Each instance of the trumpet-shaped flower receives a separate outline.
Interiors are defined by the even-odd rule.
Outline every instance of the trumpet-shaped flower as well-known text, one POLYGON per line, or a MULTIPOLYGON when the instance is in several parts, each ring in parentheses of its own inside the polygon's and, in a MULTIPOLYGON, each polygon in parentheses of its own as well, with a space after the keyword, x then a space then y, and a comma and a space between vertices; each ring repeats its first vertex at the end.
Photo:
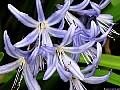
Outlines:
POLYGON ((19 59, 15 61, 5 65, 0 66, 0 74, 2 74, 10 72, 18 68, 18 69, 15 80, 11 89, 11 90, 17 86, 18 86, 18 88, 20 87, 20 83, 23 77, 24 77, 26 84, 29 90, 41 90, 41 89, 35 78, 34 78, 32 73, 30 69, 31 65, 30 67, 27 63, 27 57, 29 56, 30 52, 31 51, 23 51, 15 47, 11 44, 9 36, 7 35, 7 31, 4 32, 4 37, 5 49, 8 55, 9 55, 17 59, 19 59), (20 81, 19 79, 20 77, 20 81))
POLYGON ((35 20, 26 14, 17 10, 15 7, 10 4, 8 4, 8 8, 20 22, 29 27, 34 28, 36 28, 22 40, 21 41, 16 43, 15 46, 16 47, 23 47, 28 45, 32 43, 38 38, 39 38, 39 47, 40 45, 40 44, 50 46, 52 47, 53 46, 52 42, 50 38, 50 35, 55 36, 53 37, 63 38, 66 32, 66 30, 61 30, 51 27, 51 26, 56 24, 60 22, 65 15, 66 11, 68 10, 70 5, 70 1, 69 0, 66 2, 65 3, 65 4, 62 9, 59 10, 54 13, 49 17, 48 18, 46 21, 44 15, 42 8, 41 2, 40 0, 36 0, 36 6, 38 14, 38 21, 35 20), (42 40, 41 38, 42 36, 42 40))

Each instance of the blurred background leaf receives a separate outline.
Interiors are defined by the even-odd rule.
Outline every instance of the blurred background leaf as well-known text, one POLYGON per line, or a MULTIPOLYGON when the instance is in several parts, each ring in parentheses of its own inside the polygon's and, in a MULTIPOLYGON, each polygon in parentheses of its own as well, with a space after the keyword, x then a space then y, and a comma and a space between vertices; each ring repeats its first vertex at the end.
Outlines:
POLYGON ((3 59, 4 55, 4 53, 2 52, 0 52, 0 61, 3 59))
MULTIPOLYGON (((120 70, 120 56, 116 56, 112 55, 102 54, 102 55, 99 66, 102 66, 113 69, 117 69, 120 70)), ((83 57, 80 57, 80 62, 85 63, 86 63, 83 57)))
POLYGON ((111 3, 113 6, 120 5, 120 0, 111 0, 111 3))
MULTIPOLYGON (((114 6, 110 3, 110 4, 101 12, 106 14, 110 14, 114 17, 113 21, 114 19, 114 22, 116 22, 120 20, 120 11, 119 13, 120 7, 120 3, 119 3, 114 6)), ((116 1, 117 0, 115 0, 115 1, 116 1)))

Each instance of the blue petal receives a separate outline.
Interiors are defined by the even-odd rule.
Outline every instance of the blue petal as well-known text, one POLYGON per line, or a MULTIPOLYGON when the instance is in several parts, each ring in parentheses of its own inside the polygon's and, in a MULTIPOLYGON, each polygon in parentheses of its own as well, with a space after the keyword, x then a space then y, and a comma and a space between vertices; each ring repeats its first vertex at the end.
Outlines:
POLYGON ((102 24, 107 24, 111 25, 113 22, 113 16, 109 14, 100 14, 96 19, 100 22, 104 23, 102 24))
POLYGON ((63 38, 67 32, 66 30, 57 29, 55 28, 50 27, 48 28, 49 30, 48 31, 52 36, 60 38, 63 38))
POLYGON ((67 82, 72 76, 70 72, 65 71, 63 67, 58 63, 56 66, 57 67, 57 71, 61 79, 65 82, 67 82))
POLYGON ((96 68, 95 66, 90 73, 86 74, 84 74, 85 79, 86 78, 90 78, 89 77, 93 76, 94 72, 95 74, 96 68))
POLYGON ((101 13, 101 9, 100 9, 99 5, 93 2, 90 2, 90 3, 92 7, 97 13, 99 15, 101 13))
POLYGON ((70 5, 70 9, 68 10, 73 11, 79 11, 83 9, 89 4, 90 0, 85 0, 79 4, 71 6, 70 5))
POLYGON ((54 54, 56 52, 56 48, 54 47, 43 46, 40 48, 47 52, 51 54, 54 54))
POLYGON ((36 6, 38 14, 38 21, 43 22, 41 21, 45 21, 45 19, 42 7, 41 2, 41 0, 36 0, 36 6))
POLYGON ((110 0, 105 0, 104 3, 103 2, 100 6, 101 9, 104 9, 110 2, 110 0))
POLYGON ((28 63, 32 64, 35 60, 38 54, 39 48, 40 47, 36 47, 31 54, 28 59, 27 62, 28 63))
POLYGON ((0 66, 0 74, 3 74, 8 73, 18 68, 21 62, 21 60, 17 60, 13 62, 11 62, 11 63, 0 66))
POLYGON ((47 31, 43 31, 42 34, 42 46, 47 45, 45 46, 53 47, 52 41, 47 31))
POLYGON ((27 86, 29 90, 41 90, 41 89, 37 81, 33 76, 31 71, 28 65, 26 63, 23 69, 24 78, 27 86))
POLYGON ((107 75, 98 77, 96 76, 94 76, 87 78, 84 79, 83 82, 91 84, 99 84, 104 82, 108 80, 110 76, 111 72, 111 70, 107 75))
POLYGON ((20 56, 17 52, 16 50, 18 49, 14 47, 11 43, 9 36, 7 35, 7 31, 4 31, 4 41, 6 53, 11 56, 15 58, 19 58, 20 56))
POLYGON ((96 37, 96 42, 101 42, 102 41, 107 37, 113 26, 112 24, 104 34, 97 38, 96 37))
MULTIPOLYGON (((100 43, 98 41, 97 43, 97 51, 95 51, 96 54, 97 52, 97 56, 93 59, 92 64, 87 66, 87 67, 80 71, 82 72, 83 72, 83 73, 91 70, 96 66, 98 66, 102 53, 102 47, 100 43)), ((94 53, 94 52, 93 52, 93 53, 94 53)))
POLYGON ((86 15, 92 16, 93 15, 98 16, 97 12, 92 9, 88 9, 90 10, 84 10, 78 11, 78 14, 83 15, 88 14, 86 15))
POLYGON ((26 14, 17 10, 15 7, 10 4, 8 4, 8 8, 15 16, 20 22, 29 27, 35 28, 37 23, 38 23, 38 22, 30 17, 26 14))
POLYGON ((91 25, 90 32, 90 39, 95 38, 97 35, 98 37, 99 32, 98 31, 98 27, 94 21, 91 21, 91 25))
POLYGON ((40 59, 37 57, 39 57, 38 55, 34 61, 35 62, 34 67, 34 71, 33 72, 35 78, 40 70, 40 61, 39 63, 40 59))
POLYGON ((70 20, 70 23, 74 23, 73 22, 73 20, 75 24, 78 25, 79 28, 85 29, 85 27, 81 21, 70 13, 71 12, 67 12, 66 14, 66 18, 67 18, 69 22, 70 20), (72 21, 72 22, 71 22, 71 21, 72 21))
POLYGON ((46 55, 47 60, 46 58, 47 66, 48 69, 50 65, 51 67, 51 63, 52 65, 54 61, 53 60, 53 55, 51 55, 51 54, 47 52, 46 55))
POLYGON ((72 53, 76 53, 74 54, 78 53, 81 53, 85 51, 89 48, 94 45, 95 41, 96 40, 91 40, 91 41, 80 46, 76 47, 63 47, 64 51, 72 53))
POLYGON ((54 55, 53 64, 50 65, 52 66, 48 66, 50 67, 46 69, 48 70, 46 70, 44 75, 43 80, 46 80, 50 78, 56 70, 56 65, 58 61, 58 58, 56 54, 54 55))
POLYGON ((38 37, 39 32, 38 31, 36 28, 35 30, 34 30, 30 33, 22 40, 18 42, 15 44, 13 45, 16 47, 20 47, 18 48, 23 47, 24 47, 29 45, 33 43, 38 37))
POLYGON ((68 0, 63 7, 63 8, 57 11, 50 16, 46 21, 50 26, 53 25, 54 25, 60 22, 65 15, 67 11, 68 10, 70 5, 70 1, 68 0))
POLYGON ((83 80, 84 78, 84 76, 81 72, 79 67, 76 62, 75 62, 69 57, 64 53, 63 56, 63 61, 65 65, 68 69, 69 72, 74 76, 80 80, 83 80))
POLYGON ((72 42, 75 31, 75 27, 76 28, 74 24, 72 24, 69 28, 66 34, 63 39, 61 44, 59 45, 64 46, 65 46, 71 43, 72 42))
POLYGON ((63 29, 64 28, 65 22, 64 18, 63 18, 58 29, 63 29))

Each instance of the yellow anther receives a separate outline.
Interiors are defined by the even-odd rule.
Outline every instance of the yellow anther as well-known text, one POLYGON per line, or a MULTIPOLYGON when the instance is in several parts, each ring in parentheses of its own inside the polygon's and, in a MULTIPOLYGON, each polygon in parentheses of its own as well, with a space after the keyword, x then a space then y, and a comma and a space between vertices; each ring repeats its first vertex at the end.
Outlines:
POLYGON ((46 29, 47 28, 47 24, 46 24, 43 22, 41 22, 38 26, 39 29, 46 29))
POLYGON ((25 57, 21 57, 20 59, 22 63, 23 67, 24 66, 26 62, 24 58, 25 57))
POLYGON ((62 52, 63 50, 61 46, 58 46, 57 48, 57 52, 62 52))

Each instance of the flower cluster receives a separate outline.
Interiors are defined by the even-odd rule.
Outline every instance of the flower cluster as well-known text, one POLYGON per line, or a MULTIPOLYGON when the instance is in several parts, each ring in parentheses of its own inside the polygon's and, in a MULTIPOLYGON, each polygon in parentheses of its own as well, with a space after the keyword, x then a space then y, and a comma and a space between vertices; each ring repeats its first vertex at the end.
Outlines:
POLYGON ((4 39, 5 49, 8 55, 12 57, 17 59, 17 60, 8 64, 1 66, 0 67, 0 74, 8 73, 9 72, 18 68, 15 80, 11 89, 16 88, 14 87, 18 84, 20 85, 21 79, 22 81, 23 77, 29 90, 41 90, 41 88, 36 79, 36 77, 40 72, 44 70, 45 72, 43 78, 43 80, 47 80, 52 76, 54 72, 57 72, 62 80, 65 82, 69 81, 70 82, 70 86, 69 90, 87 90, 84 86, 80 81, 87 83, 94 84, 98 84, 104 82, 109 78, 111 71, 106 75, 101 77, 93 76, 93 75, 97 68, 101 57, 102 51, 102 46, 104 46, 106 39, 110 32, 117 33, 113 30, 112 29, 113 24, 114 26, 113 20, 113 16, 112 16, 108 14, 101 14, 101 10, 105 8, 110 2, 110 0, 103 0, 98 4, 95 3, 89 0, 84 0, 80 3, 76 5, 73 5, 74 0, 64 0, 64 4, 63 5, 57 4, 57 6, 56 6, 58 10, 56 11, 50 16, 46 19, 45 18, 41 2, 40 0, 36 0, 36 7, 38 15, 38 21, 37 21, 26 14, 18 10, 13 6, 10 4, 8 4, 8 8, 15 17, 22 23, 26 26, 34 29, 33 30, 32 32, 31 32, 24 38, 20 41, 12 45, 9 37, 6 30, 4 32, 4 39), (79 64, 78 63, 79 61, 82 56, 87 64, 86 68, 81 69, 79 64), (54 42, 52 41, 54 41, 53 37, 58 39, 60 43, 54 42), (26 51, 22 50, 23 47, 27 47, 26 51))

